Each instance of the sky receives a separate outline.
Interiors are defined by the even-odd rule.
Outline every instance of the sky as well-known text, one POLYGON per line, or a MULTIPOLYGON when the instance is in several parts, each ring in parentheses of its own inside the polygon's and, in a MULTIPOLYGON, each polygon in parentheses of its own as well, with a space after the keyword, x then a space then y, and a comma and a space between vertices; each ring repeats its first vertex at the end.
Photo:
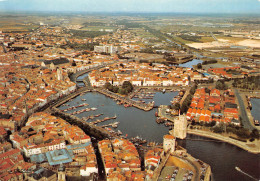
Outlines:
POLYGON ((159 12, 188 13, 235 13, 242 14, 247 13, 260 14, 260 0, 0 0, 0 12, 7 11, 68 11, 72 12, 76 11, 83 12, 159 12))

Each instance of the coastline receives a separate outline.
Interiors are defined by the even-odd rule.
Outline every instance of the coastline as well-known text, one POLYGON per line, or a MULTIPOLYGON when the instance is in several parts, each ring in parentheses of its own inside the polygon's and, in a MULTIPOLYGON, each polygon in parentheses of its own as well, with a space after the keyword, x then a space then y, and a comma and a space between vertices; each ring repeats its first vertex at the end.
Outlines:
POLYGON ((231 144, 249 152, 255 154, 259 154, 260 152, 260 140, 257 140, 253 142, 243 142, 227 137, 214 133, 208 131, 196 130, 187 129, 187 133, 190 134, 196 135, 213 139, 218 140, 231 144))

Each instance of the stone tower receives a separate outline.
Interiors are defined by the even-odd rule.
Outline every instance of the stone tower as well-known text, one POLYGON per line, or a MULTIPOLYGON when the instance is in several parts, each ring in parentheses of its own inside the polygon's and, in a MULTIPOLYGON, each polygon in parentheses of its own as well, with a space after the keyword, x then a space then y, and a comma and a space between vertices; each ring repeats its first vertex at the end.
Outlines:
POLYGON ((169 149, 172 154, 175 150, 175 137, 171 135, 164 135, 163 144, 163 148, 166 153, 169 149))
POLYGON ((55 71, 57 71, 57 80, 63 80, 62 70, 59 68, 55 71))
POLYGON ((187 120, 186 115, 179 115, 174 121, 174 135, 176 138, 185 139, 187 134, 187 120))
POLYGON ((60 166, 58 170, 58 181, 66 181, 65 170, 65 166, 62 165, 64 164, 60 164, 60 166))

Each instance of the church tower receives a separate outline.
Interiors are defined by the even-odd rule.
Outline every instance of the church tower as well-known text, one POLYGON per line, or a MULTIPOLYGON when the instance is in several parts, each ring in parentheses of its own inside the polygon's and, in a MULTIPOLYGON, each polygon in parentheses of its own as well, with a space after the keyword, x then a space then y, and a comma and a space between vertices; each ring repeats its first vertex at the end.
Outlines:
POLYGON ((65 166, 62 165, 64 164, 60 164, 60 166, 58 170, 58 181, 66 181, 65 170, 65 166))

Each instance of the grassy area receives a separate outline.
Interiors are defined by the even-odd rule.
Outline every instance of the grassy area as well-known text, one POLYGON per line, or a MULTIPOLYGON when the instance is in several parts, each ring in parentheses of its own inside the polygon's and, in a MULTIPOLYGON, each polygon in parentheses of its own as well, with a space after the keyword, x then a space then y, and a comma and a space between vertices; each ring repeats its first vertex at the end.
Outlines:
POLYGON ((201 37, 200 41, 204 43, 209 42, 216 41, 211 37, 201 37))
MULTIPOLYGON (((198 42, 187 40, 184 39, 178 36, 174 36, 174 40, 175 39, 180 42, 184 44, 198 43, 198 42)), ((202 43, 211 42, 215 40, 211 37, 202 37, 198 40, 202 43)))

